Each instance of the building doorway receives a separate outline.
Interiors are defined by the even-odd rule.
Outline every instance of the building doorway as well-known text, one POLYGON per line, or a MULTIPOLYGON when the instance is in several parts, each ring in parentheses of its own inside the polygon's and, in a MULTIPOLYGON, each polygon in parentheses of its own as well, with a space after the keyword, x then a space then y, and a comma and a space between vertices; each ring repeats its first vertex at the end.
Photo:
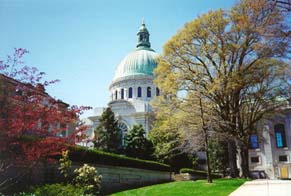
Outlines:
POLYGON ((280 178, 283 179, 288 179, 289 177, 288 166, 287 165, 284 165, 280 166, 280 178))

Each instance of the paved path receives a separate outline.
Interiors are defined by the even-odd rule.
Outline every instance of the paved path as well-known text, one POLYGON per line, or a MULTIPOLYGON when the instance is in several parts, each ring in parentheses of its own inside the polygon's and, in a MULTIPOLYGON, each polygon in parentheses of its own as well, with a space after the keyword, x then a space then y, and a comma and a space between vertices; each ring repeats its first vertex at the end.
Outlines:
POLYGON ((254 180, 245 183, 236 190, 229 195, 230 196, 291 196, 291 180, 254 180))

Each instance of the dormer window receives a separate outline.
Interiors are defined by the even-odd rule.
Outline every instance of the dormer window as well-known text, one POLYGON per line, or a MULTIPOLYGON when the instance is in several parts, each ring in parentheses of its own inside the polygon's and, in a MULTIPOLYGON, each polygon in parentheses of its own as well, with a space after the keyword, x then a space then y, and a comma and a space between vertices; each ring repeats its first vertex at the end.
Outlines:
POLYGON ((23 91, 19 89, 16 89, 15 94, 20 96, 23 95, 23 91))

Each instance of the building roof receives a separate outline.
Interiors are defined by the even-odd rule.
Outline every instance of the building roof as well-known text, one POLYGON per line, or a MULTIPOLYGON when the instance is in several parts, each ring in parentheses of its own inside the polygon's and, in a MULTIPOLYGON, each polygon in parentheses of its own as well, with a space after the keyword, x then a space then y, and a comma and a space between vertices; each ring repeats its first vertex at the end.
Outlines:
POLYGON ((115 75, 113 81, 118 80, 124 77, 130 76, 143 75, 148 75, 153 76, 154 74, 154 70, 157 66, 157 61, 158 55, 154 50, 150 48, 149 33, 144 23, 145 22, 143 22, 137 34, 138 38, 138 41, 136 49, 132 52, 127 55, 117 66, 115 71, 115 75))
MULTIPOLYGON (((51 96, 47 93, 45 88, 44 85, 39 83, 34 86, 33 85, 29 83, 25 83, 17 80, 13 78, 0 73, 0 85, 2 81, 2 83, 7 86, 8 84, 12 86, 17 87, 17 86, 23 90, 28 91, 33 91, 33 92, 42 96, 50 99, 56 101, 56 102, 58 105, 59 106, 63 106, 61 107, 66 108, 70 105, 61 100, 57 100, 51 96)), ((0 90, 2 90, 1 88, 0 90)))

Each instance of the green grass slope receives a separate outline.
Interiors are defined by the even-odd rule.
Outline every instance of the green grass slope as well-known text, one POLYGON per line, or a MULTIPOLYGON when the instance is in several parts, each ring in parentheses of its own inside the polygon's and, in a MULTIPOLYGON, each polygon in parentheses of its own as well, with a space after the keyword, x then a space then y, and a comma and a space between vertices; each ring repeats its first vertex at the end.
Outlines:
POLYGON ((196 196, 194 195, 201 196, 227 196, 241 185, 247 180, 244 179, 216 179, 211 185, 204 180, 192 181, 186 181, 174 182, 156 185, 149 186, 145 187, 121 192, 110 195, 113 196, 196 196))

